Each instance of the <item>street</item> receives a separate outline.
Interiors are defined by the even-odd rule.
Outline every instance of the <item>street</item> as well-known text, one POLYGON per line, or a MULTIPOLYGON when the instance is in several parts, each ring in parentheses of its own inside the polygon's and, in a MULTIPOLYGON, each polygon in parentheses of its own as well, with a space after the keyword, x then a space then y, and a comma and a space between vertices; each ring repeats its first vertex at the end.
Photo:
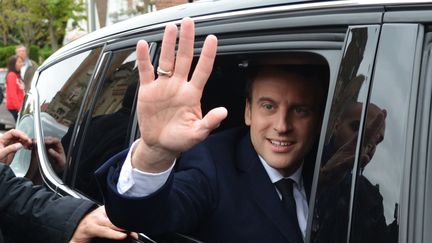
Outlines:
POLYGON ((0 106, 0 132, 2 135, 4 131, 7 130, 11 129, 15 127, 15 122, 12 115, 11 116, 10 112, 6 109, 4 101, 0 106))

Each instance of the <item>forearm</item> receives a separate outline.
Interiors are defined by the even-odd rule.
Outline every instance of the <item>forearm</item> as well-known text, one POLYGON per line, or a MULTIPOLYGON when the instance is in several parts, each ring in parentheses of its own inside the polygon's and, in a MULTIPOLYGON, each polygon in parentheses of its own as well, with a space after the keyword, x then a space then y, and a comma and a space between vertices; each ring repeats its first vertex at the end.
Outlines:
POLYGON ((3 217, 1 218, 2 230, 5 235, 10 235, 24 239, 29 238, 29 240, 36 242, 68 242, 80 220, 91 208, 96 206, 89 201, 67 197, 60 198, 52 192, 41 186, 33 186, 31 182, 23 178, 15 177, 12 171, 7 166, 0 166, 0 195, 6 195, 0 199, 0 210, 3 217))

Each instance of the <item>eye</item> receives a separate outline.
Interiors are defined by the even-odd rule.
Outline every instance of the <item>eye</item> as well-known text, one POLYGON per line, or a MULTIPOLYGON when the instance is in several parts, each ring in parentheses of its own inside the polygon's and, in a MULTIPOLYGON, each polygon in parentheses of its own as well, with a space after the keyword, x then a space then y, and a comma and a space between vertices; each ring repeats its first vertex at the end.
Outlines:
POLYGON ((295 113, 301 114, 305 115, 303 114, 307 114, 309 113, 309 109, 304 107, 295 107, 294 110, 295 113))
POLYGON ((266 110, 273 110, 274 109, 274 105, 270 103, 262 103, 261 106, 263 108, 266 110))

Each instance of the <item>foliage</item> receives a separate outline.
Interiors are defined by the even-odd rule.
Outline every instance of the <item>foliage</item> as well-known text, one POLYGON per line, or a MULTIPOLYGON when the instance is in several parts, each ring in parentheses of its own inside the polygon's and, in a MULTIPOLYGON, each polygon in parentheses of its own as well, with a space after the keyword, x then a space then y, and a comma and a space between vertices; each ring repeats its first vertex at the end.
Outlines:
POLYGON ((37 61, 35 62, 39 63, 39 56, 40 58, 39 51, 39 47, 35 46, 37 45, 33 45, 31 46, 30 47, 28 52, 29 54, 29 58, 32 60, 37 61))
POLYGON ((0 67, 5 67, 7 66, 7 62, 10 56, 15 55, 15 45, 12 46, 10 46, 0 47, 0 67))
POLYGON ((76 0, 40 0, 36 1, 32 0, 0 0, 0 30, 1 40, 5 45, 9 42, 16 43, 22 43, 27 46, 31 46, 33 43, 43 47, 46 43, 50 43, 52 49, 57 50, 63 38, 68 20, 72 20, 75 26, 78 20, 86 18, 83 14, 84 10, 84 0, 74 1, 76 0))
POLYGON ((50 47, 46 46, 40 49, 39 50, 39 60, 41 64, 44 60, 45 60, 54 52, 50 47))

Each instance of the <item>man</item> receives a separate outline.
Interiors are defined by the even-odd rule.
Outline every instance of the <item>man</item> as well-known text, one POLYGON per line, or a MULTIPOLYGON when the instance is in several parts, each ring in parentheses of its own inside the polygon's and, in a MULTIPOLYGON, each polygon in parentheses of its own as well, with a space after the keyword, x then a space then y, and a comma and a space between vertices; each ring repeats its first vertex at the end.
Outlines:
POLYGON ((20 71, 21 77, 23 79, 25 86, 25 91, 27 92, 30 88, 32 79, 35 72, 38 67, 38 66, 35 61, 32 60, 28 58, 27 48, 23 45, 18 45, 15 50, 16 55, 22 58, 24 61, 23 65, 20 71))
POLYGON ((178 51, 175 58, 176 25, 167 25, 164 36, 158 70, 158 79, 154 80, 153 68, 150 62, 147 43, 140 41, 137 46, 137 60, 140 73, 140 84, 137 108, 141 137, 131 148, 123 165, 113 169, 118 161, 124 160, 126 153, 119 154, 104 165, 97 173, 102 185, 108 214, 111 220, 122 227, 154 235, 170 232, 183 232, 206 242, 303 242, 307 216, 307 189, 302 175, 303 161, 314 145, 319 131, 322 106, 325 96, 317 81, 325 81, 328 77, 318 80, 304 70, 279 68, 274 66, 258 68, 251 76, 252 81, 244 115, 246 124, 251 129, 237 129, 206 137, 227 115, 226 108, 215 108, 202 118, 200 100, 206 82, 211 72, 218 42, 214 36, 208 36, 204 44, 200 58, 190 81, 187 80, 193 54, 194 23, 187 18, 182 21, 178 51), (288 177, 294 184, 293 192, 288 193, 276 184, 288 177))
MULTIPOLYGON (((7 165, 0 162, 0 243, 8 242, 89 242, 92 238, 99 237, 118 240, 124 239, 127 235, 109 221, 106 215, 103 207, 98 207, 90 201, 68 197, 59 197, 54 193, 40 186, 35 186, 28 180, 24 178, 16 177, 12 171, 7 165)), ((29 147, 32 143, 31 139, 25 134, 17 130, 11 130, 0 136, 0 161, 10 164, 15 152, 23 147, 29 147)))

